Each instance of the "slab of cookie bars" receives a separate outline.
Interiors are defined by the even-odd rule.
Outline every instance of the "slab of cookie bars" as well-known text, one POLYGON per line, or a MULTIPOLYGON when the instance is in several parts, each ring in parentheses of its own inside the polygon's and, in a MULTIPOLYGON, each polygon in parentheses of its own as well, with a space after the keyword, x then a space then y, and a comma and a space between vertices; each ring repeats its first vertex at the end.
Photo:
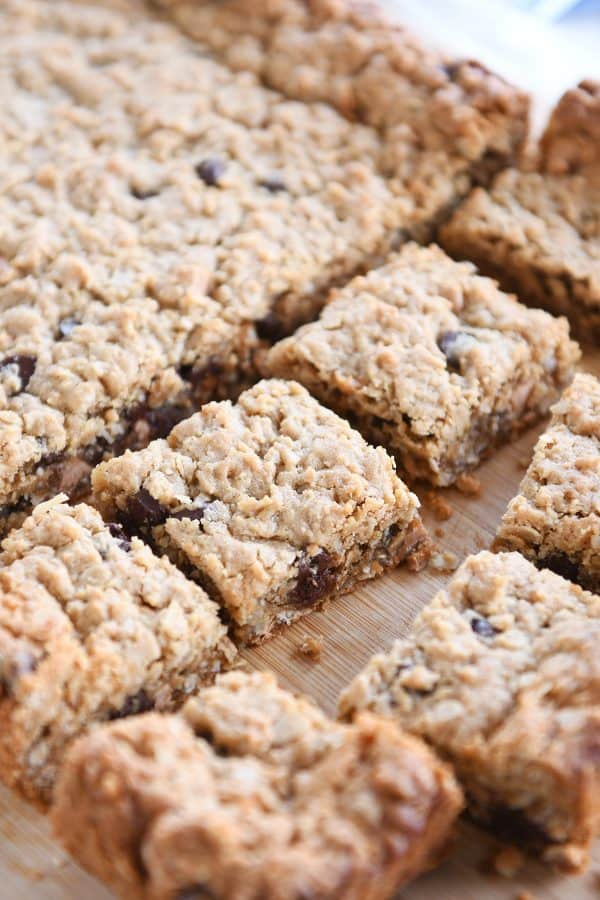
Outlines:
POLYGON ((346 717, 366 709, 391 716, 405 729, 422 737, 452 763, 467 794, 471 813, 506 839, 539 852, 545 861, 570 872, 585 868, 590 842, 600 827, 600 667, 597 648, 600 637, 600 598, 546 570, 539 571, 518 553, 482 553, 468 558, 448 584, 419 615, 408 638, 396 642, 389 653, 377 655, 342 695, 339 708, 346 717))
POLYGON ((600 85, 585 82, 561 99, 551 119, 541 144, 540 161, 541 171, 533 172, 511 169, 499 175, 488 192, 477 188, 440 231, 440 241, 455 257, 472 259, 486 273, 498 278, 504 288, 516 291, 525 302, 568 316, 577 335, 582 339, 597 343, 600 337, 600 158, 598 147, 600 128, 600 85))
POLYGON ((65 763, 53 812, 54 830, 74 857, 121 896, 133 900, 209 897, 221 900, 279 900, 302 897, 382 900, 437 859, 461 805, 461 794, 450 771, 421 741, 406 735, 391 722, 366 713, 350 726, 329 721, 313 704, 278 688, 270 673, 231 673, 187 703, 182 716, 148 715, 102 727, 76 744, 65 763))
POLYGON ((128 531, 140 533, 198 579, 227 612, 240 639, 254 642, 267 636, 276 625, 287 624, 361 581, 380 573, 383 567, 406 561, 414 570, 423 566, 428 558, 429 542, 418 513, 418 500, 396 475, 393 461, 383 448, 370 447, 350 425, 319 404, 297 383, 266 379, 242 394, 235 404, 229 401, 207 404, 198 413, 176 426, 166 440, 153 441, 145 450, 129 453, 96 467, 92 476, 95 499, 108 518, 120 520, 128 531))
POLYGON ((491 174, 514 160, 526 134, 529 102, 527 94, 507 83, 475 61, 451 57, 421 43, 411 32, 387 18, 381 3, 350 0, 258 0, 230 0, 200 3, 187 0, 157 0, 157 5, 167 9, 183 29, 218 52, 232 69, 254 71, 263 81, 285 94, 307 102, 323 101, 339 109, 347 118, 377 127, 382 136, 388 163, 407 162, 406 147, 415 146, 437 158, 440 169, 431 168, 432 183, 413 181, 415 195, 423 199, 433 185, 441 187, 445 181, 460 196, 470 183, 487 180, 491 174))
POLYGON ((527 308, 499 289, 494 281, 480 276, 472 264, 454 262, 439 247, 408 244, 382 267, 354 280, 333 294, 319 319, 272 347, 264 358, 264 370, 275 375, 295 378, 329 406, 350 418, 368 439, 393 451, 403 472, 411 478, 424 478, 437 485, 449 485, 464 471, 474 467, 491 448, 545 414, 563 386, 569 382, 580 351, 570 339, 567 322, 527 308))
POLYGON ((85 504, 69 507, 59 498, 38 506, 26 521, 3 541, 0 557, 0 773, 4 782, 43 804, 49 800, 55 776, 69 742, 96 721, 112 719, 152 708, 170 709, 234 658, 234 652, 216 608, 200 587, 188 581, 170 562, 156 557, 139 539, 128 540, 119 525, 105 525, 97 511, 85 504))
POLYGON ((549 568, 593 591, 600 592, 600 382, 590 374, 578 374, 573 383, 553 409, 551 424, 536 445, 530 465, 521 483, 518 494, 510 503, 497 533, 495 548, 502 550, 517 550, 540 566, 549 568))
MULTIPOLYGON (((3 59, 0 135, 5 139, 11 176, 29 166, 31 190, 71 164, 92 171, 66 195, 84 224, 74 232, 76 249, 101 255, 110 269, 111 253, 125 242, 149 257, 143 270, 153 276, 152 259, 193 261, 200 248, 213 250, 202 270, 210 294, 223 303, 225 314, 259 322, 266 333, 308 319, 323 301, 323 289, 339 278, 346 278, 410 234, 428 233, 446 209, 471 187, 470 165, 489 149, 496 164, 511 154, 524 135, 527 99, 495 77, 475 71, 473 91, 459 90, 438 65, 429 66, 437 89, 437 119, 445 114, 447 135, 427 142, 420 130, 396 120, 388 137, 375 122, 350 121, 320 97, 294 97, 262 85, 250 62, 238 72, 216 59, 212 46, 218 22, 204 31, 198 43, 186 39, 175 26, 158 20, 132 0, 113 10, 102 4, 9 0, 0 11, 0 53, 3 59), (89 236, 104 224, 108 233, 103 241, 91 241, 89 236), (445 151, 452 131, 454 150, 445 151)), ((42 209, 52 239, 43 245, 51 257, 74 234, 55 198, 42 209)), ((8 230, 16 217, 21 238, 25 211, 18 202, 16 210, 1 211, 8 230)), ((419 92, 404 103, 426 112, 419 92)), ((260 21, 258 9, 238 22, 260 21)), ((457 81, 469 81, 469 66, 457 81)), ((129 269, 128 253, 121 260, 129 269)))

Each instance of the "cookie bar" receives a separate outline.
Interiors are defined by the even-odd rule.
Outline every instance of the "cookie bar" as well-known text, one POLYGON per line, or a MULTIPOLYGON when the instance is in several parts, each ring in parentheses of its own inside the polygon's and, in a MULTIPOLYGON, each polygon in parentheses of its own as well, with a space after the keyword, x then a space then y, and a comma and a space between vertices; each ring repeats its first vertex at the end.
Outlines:
POLYGON ((269 350, 264 359, 264 370, 275 375, 295 378, 331 408, 349 417, 368 439, 393 451, 401 468, 411 479, 424 478, 437 485, 449 485, 463 472, 476 465, 491 448, 545 414, 563 386, 569 382, 580 351, 570 340, 566 320, 557 321, 544 312, 528 309, 500 291, 495 282, 478 275, 473 265, 452 261, 439 247, 408 244, 384 266, 356 279, 334 294, 316 322, 307 325, 269 350))
MULTIPOLYGON (((459 196, 475 181, 484 181, 516 157, 527 132, 529 101, 527 94, 508 84, 475 61, 453 58, 423 44, 406 28, 390 21, 378 3, 359 0, 276 0, 222 0, 196 3, 191 0, 155 0, 157 5, 167 9, 183 29, 197 39, 210 45, 232 69, 254 71, 263 81, 283 93, 306 102, 322 101, 335 107, 347 118, 374 126, 382 133, 387 153, 400 144, 416 141, 423 151, 436 153, 441 168, 430 172, 438 184, 450 177, 459 196)), ((425 182, 415 185, 422 197, 427 189, 425 182)))
POLYGON ((553 111, 540 143, 540 160, 543 170, 557 174, 563 174, 600 164, 600 82, 588 79, 581 82, 574 88, 564 94, 553 111))
POLYGON ((393 462, 383 448, 370 447, 348 424, 314 400, 303 387, 293 382, 265 380, 242 394, 235 405, 229 401, 207 404, 201 411, 175 427, 167 439, 154 441, 146 449, 104 462, 92 472, 94 498, 107 517, 121 522, 127 531, 140 533, 202 584, 227 613, 240 640, 251 642, 266 638, 276 625, 289 623, 338 594, 404 560, 414 569, 422 567, 429 557, 429 541, 418 514, 418 500, 397 477, 393 462))
POLYGON ((538 440, 531 463, 521 483, 518 494, 510 503, 499 528, 494 546, 500 550, 517 550, 537 565, 549 568, 589 589, 600 593, 600 381, 591 375, 578 373, 573 383, 553 409, 553 417, 547 430, 538 440))
POLYGON ((547 862, 570 872, 585 868, 590 841, 600 828, 600 669, 597 650, 600 637, 600 598, 546 570, 539 571, 518 553, 493 554, 484 552, 468 558, 450 582, 419 615, 408 638, 396 642, 389 653, 376 655, 341 697, 340 708, 345 717, 366 709, 391 716, 405 729, 423 738, 453 764, 467 794, 472 814, 507 840, 537 850, 547 862))
POLYGON ((356 900, 381 900, 436 861, 461 805, 461 794, 451 773, 420 741, 402 733, 393 723, 366 713, 350 726, 332 722, 310 703, 277 688, 272 675, 231 673, 187 703, 182 716, 163 716, 153 713, 103 727, 76 743, 65 764, 56 794, 53 822, 56 833, 75 858, 127 900, 208 897, 235 900, 336 896, 356 900))
POLYGON ((551 119, 541 144, 540 161, 545 170, 536 172, 509 170, 499 175, 488 192, 478 187, 439 232, 442 245, 456 257, 471 259, 487 274, 497 277, 503 287, 516 291, 524 301, 570 318, 574 330, 581 339, 596 342, 600 339, 600 159, 598 153, 598 136, 600 132, 600 86, 585 82, 563 97, 551 119))
POLYGON ((0 769, 2 780, 35 801, 48 802, 59 765, 69 742, 94 722, 117 718, 153 708, 170 709, 234 658, 235 650, 213 604, 199 586, 190 583, 167 560, 157 558, 138 538, 128 539, 118 524, 105 525, 96 510, 86 505, 68 506, 59 498, 39 505, 21 527, 4 539, 0 556, 0 769))
POLYGON ((497 278, 505 289, 516 291, 523 301, 542 307, 557 315, 568 315, 577 337, 596 342, 600 339, 600 234, 598 212, 600 205, 600 167, 586 174, 556 175, 508 170, 499 176, 488 193, 480 188, 475 190, 440 232, 440 242, 454 257, 472 259, 483 272, 497 278))

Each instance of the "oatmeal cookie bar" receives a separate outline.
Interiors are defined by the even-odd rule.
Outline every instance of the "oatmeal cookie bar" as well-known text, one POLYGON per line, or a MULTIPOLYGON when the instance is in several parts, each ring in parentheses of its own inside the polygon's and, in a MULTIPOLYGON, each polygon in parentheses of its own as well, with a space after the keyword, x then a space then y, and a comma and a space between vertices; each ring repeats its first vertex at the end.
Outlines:
POLYGON ((563 174, 600 164, 600 82, 587 79, 581 82, 574 88, 564 94, 553 111, 540 143, 541 165, 545 171, 563 174))
POLYGON ((35 801, 48 802, 59 764, 70 741, 94 722, 124 716, 152 708, 170 709, 234 658, 235 650, 213 604, 199 586, 190 583, 168 560, 157 558, 138 538, 128 539, 118 524, 105 525, 97 511, 86 505, 67 506, 60 497, 38 506, 22 526, 4 539, 0 556, 0 769, 2 780, 35 801))
POLYGON ((95 499, 108 518, 121 521, 127 531, 140 533, 201 583, 231 618, 239 639, 250 642, 266 637, 276 625, 289 623, 361 581, 405 560, 416 570, 426 563, 430 545, 418 513, 418 501, 396 475, 394 464, 383 448, 370 447, 348 424, 314 400, 303 387, 293 382, 266 380, 242 394, 235 405, 229 401, 207 404, 201 411, 175 427, 167 439, 154 441, 143 451, 128 452, 95 468, 92 477, 95 499))
POLYGON ((538 440, 531 463, 521 483, 517 496, 511 501, 499 527, 494 547, 499 550, 517 550, 537 565, 549 568, 589 589, 600 593, 600 382, 590 374, 578 374, 573 383, 553 409, 553 417, 547 430, 538 440))
POLYGON ((342 695, 339 708, 345 717, 367 709, 393 717, 405 729, 423 738, 453 764, 467 794, 471 814, 508 840, 535 849, 548 862, 569 872, 585 869, 589 846, 600 825, 600 667, 598 651, 600 636, 600 598, 546 570, 539 571, 518 553, 493 554, 486 552, 468 558, 450 582, 419 615, 408 638, 396 642, 389 653, 377 655, 342 695))
POLYGON ((56 833, 75 858, 127 900, 171 900, 203 896, 223 900, 337 897, 344 900, 385 900, 399 886, 433 864, 443 848, 461 804, 461 794, 449 769, 420 742, 384 719, 364 713, 351 726, 331 722, 311 703, 279 689, 269 673, 231 673, 187 703, 182 716, 147 715, 102 727, 76 743, 65 764, 56 794, 53 822, 56 833))
POLYGON ((295 378, 329 406, 350 418, 367 438, 395 453, 401 469, 411 478, 425 478, 437 485, 449 485, 463 472, 476 465, 492 447, 545 414, 563 386, 569 382, 580 351, 569 339, 567 322, 527 308, 499 290, 495 282, 478 275, 473 264, 454 262, 439 247, 408 244, 384 266, 356 279, 334 293, 319 319, 272 347, 263 359, 264 370, 275 375, 295 378))
POLYGON ((541 171, 533 172, 511 169, 499 175, 488 192, 478 187, 440 230, 440 243, 456 257, 472 259, 487 274, 497 277, 503 287, 516 291, 524 301, 569 317, 576 333, 581 339, 596 342, 600 339, 600 158, 598 149, 600 130, 600 86, 585 81, 576 90, 568 92, 559 103, 541 143, 541 171))

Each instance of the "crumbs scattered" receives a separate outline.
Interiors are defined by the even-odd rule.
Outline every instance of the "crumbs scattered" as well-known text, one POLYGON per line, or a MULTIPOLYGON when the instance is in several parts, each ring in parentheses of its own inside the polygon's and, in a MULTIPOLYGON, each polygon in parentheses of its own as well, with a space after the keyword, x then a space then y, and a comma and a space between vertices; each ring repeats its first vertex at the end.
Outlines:
POLYGON ((438 538, 443 538, 445 533, 443 529, 440 527, 436 527, 434 530, 434 535, 438 538))
MULTIPOLYGON (((502 876, 509 879, 513 878, 523 867, 525 863, 525 857, 516 847, 503 847, 494 855, 491 861, 491 867, 493 871, 502 876)), ((521 892, 518 897, 522 900, 529 900, 526 893, 521 892)))
POLYGON ((466 473, 462 473, 458 478, 456 482, 456 488, 463 494, 470 496, 480 496, 482 491, 481 483, 479 479, 474 475, 466 473))
POLYGON ((436 571, 444 574, 453 572, 458 568, 459 562, 458 557, 454 553, 447 551, 442 552, 438 551, 434 551, 428 565, 436 571))
POLYGON ((426 492, 424 499, 429 508, 432 510, 433 514, 438 521, 447 521, 453 514, 453 509, 446 499, 440 494, 435 491, 431 490, 426 492))
POLYGON ((324 645, 324 639, 322 635, 316 636, 311 636, 306 633, 298 647, 298 652, 316 662, 320 660, 324 645))

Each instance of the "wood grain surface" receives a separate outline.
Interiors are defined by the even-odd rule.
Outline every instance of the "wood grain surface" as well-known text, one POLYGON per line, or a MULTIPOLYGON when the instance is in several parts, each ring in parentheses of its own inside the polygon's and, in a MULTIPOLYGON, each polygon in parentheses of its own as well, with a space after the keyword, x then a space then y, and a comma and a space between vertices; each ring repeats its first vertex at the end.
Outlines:
MULTIPOLYGON (((374 651, 388 647, 394 638, 405 634, 417 612, 451 576, 430 569, 415 575, 401 569, 367 585, 285 631, 260 648, 243 654, 253 667, 274 669, 283 685, 311 696, 333 714, 340 689, 357 673, 374 651), (324 646, 320 662, 312 662, 298 652, 298 648, 305 634, 323 636, 324 646)), ((598 900, 600 896, 600 843, 596 848, 589 872, 578 878, 555 877, 531 861, 511 880, 490 873, 489 860, 497 848, 490 837, 469 824, 460 825, 457 843, 444 865, 403 890, 397 899, 408 900, 598 900)), ((0 900, 110 900, 112 894, 68 859, 52 839, 45 818, 0 786, 0 900)), ((451 489, 442 493, 454 510, 448 522, 437 522, 425 504, 423 512, 441 550, 455 554, 457 561, 489 545, 504 509, 516 491, 534 443, 543 426, 528 431, 519 441, 499 451, 477 471, 483 488, 479 497, 466 497, 451 489)), ((451 3, 444 21, 444 3, 434 3, 435 12, 426 4, 415 5, 407 0, 384 0, 391 9, 399 8, 408 19, 411 8, 417 12, 414 25, 421 23, 426 15, 426 28, 438 44, 448 43, 450 22, 456 33, 462 31, 455 15, 458 2, 451 3)), ((581 367, 600 375, 600 352, 588 353, 581 367)), ((491 26, 490 63, 498 61, 498 30, 491 26)), ((485 40, 477 33, 478 55, 486 62, 485 40)), ((550 96, 537 98, 547 110, 550 96)), ((508 75, 516 76, 514 54, 508 75)), ((562 74, 564 85, 571 84, 570 75, 562 74)))

